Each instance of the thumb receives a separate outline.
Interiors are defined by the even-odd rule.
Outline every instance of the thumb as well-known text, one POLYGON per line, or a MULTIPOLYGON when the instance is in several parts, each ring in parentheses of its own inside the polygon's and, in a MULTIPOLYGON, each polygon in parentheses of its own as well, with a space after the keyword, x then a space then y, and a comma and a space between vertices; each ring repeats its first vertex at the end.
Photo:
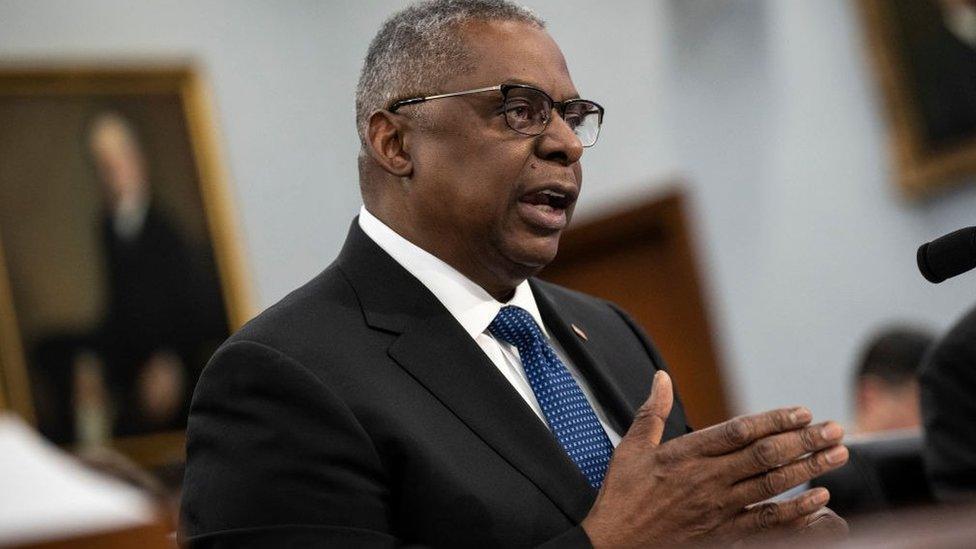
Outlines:
POLYGON ((656 447, 660 444, 664 432, 666 421, 671 411, 673 404, 673 392, 671 378, 664 370, 658 370, 654 377, 649 397, 638 410, 631 426, 627 433, 626 438, 635 438, 656 447))

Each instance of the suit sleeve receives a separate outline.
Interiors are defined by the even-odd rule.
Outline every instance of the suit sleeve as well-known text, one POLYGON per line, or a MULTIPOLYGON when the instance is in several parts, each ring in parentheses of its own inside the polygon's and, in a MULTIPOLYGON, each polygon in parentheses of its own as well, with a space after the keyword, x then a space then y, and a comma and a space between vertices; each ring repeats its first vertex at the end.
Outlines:
POLYGON ((183 541, 190 548, 326 546, 389 547, 398 543, 390 533, 389 496, 384 471, 372 442, 349 408, 324 383, 296 361, 263 344, 239 340, 222 347, 204 370, 195 393, 187 430, 187 459, 182 508, 183 541))

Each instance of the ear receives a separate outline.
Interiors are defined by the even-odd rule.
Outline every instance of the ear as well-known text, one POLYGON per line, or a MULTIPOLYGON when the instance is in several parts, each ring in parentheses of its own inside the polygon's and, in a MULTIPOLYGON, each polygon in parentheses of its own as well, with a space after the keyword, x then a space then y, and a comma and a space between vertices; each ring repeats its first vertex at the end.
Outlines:
POLYGON ((406 146, 405 137, 406 132, 409 128, 409 123, 405 117, 385 110, 380 110, 373 113, 369 118, 366 132, 367 148, 370 156, 385 171, 397 177, 409 177, 413 172, 412 160, 406 146))
POLYGON ((856 398, 856 404, 859 411, 863 412, 874 409, 877 405, 881 392, 881 388, 878 380, 871 376, 866 376, 857 381, 856 398))

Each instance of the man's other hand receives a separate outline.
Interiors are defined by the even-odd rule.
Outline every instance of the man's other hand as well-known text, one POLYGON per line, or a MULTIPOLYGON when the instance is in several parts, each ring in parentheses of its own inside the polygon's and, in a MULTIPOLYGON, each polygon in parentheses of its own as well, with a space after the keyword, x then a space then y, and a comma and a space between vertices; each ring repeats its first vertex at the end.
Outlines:
POLYGON ((582 526, 595 547, 666 545, 686 543, 729 543, 781 527, 792 528, 809 518, 818 517, 830 497, 823 487, 808 491, 792 499, 776 502, 758 503, 845 464, 849 453, 840 443, 844 431, 834 421, 811 425, 812 413, 803 407, 779 409, 751 416, 743 416, 660 444, 674 399, 670 377, 660 370, 655 377, 649 398, 638 411, 633 424, 614 452, 603 486, 582 526))

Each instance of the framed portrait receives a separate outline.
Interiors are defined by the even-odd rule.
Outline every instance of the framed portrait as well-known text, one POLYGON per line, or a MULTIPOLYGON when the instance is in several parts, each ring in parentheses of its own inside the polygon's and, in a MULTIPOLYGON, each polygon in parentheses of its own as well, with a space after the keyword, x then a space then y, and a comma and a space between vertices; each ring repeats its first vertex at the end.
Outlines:
POLYGON ((0 404, 32 422, 47 439, 70 448, 110 446, 149 466, 181 461, 187 409, 196 379, 215 347, 251 315, 250 294, 225 175, 217 154, 216 133, 202 79, 191 66, 113 67, 36 67, 0 65, 0 404))
POLYGON ((860 0, 861 11, 866 25, 868 42, 885 101, 898 184, 909 197, 921 197, 976 173, 976 5, 966 0, 860 0))

